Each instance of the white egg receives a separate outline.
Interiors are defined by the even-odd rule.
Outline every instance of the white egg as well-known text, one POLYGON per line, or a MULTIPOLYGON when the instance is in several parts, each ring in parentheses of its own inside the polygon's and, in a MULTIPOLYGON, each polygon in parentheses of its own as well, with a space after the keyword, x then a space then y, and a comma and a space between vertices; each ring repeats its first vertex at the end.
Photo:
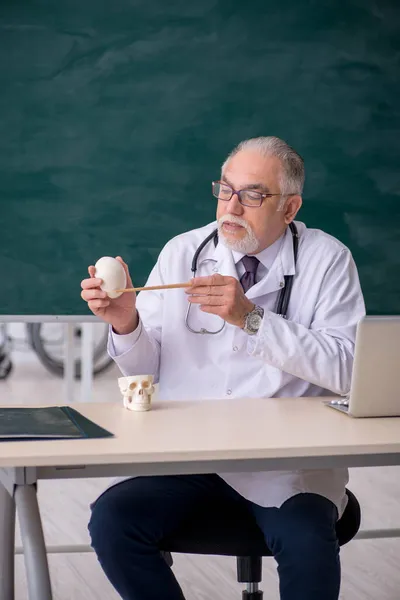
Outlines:
POLYGON ((110 298, 118 298, 123 292, 115 292, 116 289, 125 289, 127 281, 126 278, 126 274, 123 265, 116 259, 112 257, 104 256, 97 261, 95 265, 95 277, 102 279, 103 281, 100 287, 103 291, 105 291, 110 298))

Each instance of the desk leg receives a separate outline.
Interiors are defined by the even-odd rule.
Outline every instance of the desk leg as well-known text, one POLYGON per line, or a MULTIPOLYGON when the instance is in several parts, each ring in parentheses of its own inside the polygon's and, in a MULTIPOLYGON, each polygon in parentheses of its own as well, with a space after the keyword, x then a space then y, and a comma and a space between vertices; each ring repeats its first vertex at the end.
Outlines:
POLYGON ((14 560, 15 538, 15 504, 14 500, 7 490, 6 490, 0 482, 0 598, 3 600, 14 600, 14 560))
POLYGON ((89 402, 91 399, 93 380, 93 350, 94 328, 94 324, 90 323, 82 323, 82 341, 81 364, 81 402, 89 402))
POLYGON ((68 405, 74 401, 74 390, 75 366, 74 362, 75 358, 74 353, 75 341, 74 339, 75 325, 72 321, 64 324, 64 332, 65 336, 64 341, 64 400, 68 405))
POLYGON ((20 527, 23 546, 29 596, 29 600, 52 600, 52 595, 48 564, 45 544, 35 485, 17 485, 15 491, 15 500, 20 527))

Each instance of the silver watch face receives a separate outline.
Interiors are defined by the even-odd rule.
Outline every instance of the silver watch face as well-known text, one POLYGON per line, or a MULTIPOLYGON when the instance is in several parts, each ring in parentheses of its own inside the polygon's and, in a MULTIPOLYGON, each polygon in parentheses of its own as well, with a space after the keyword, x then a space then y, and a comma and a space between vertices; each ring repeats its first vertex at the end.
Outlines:
POLYGON ((262 319, 261 315, 257 314, 253 314, 249 315, 248 320, 247 327, 252 330, 254 331, 258 331, 259 327, 260 329, 262 319))
POLYGON ((247 315, 246 320, 245 326, 245 330, 249 335, 253 335, 257 333, 261 325, 264 313, 264 311, 260 306, 256 306, 254 310, 247 315))

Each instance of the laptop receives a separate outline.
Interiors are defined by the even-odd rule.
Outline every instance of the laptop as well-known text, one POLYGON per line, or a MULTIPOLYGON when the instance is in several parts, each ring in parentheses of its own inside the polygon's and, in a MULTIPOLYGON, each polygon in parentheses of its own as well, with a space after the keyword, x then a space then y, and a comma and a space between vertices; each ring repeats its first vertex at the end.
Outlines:
POLYGON ((351 390, 348 396, 324 402, 330 407, 341 411, 354 417, 377 417, 400 416, 400 316, 377 316, 375 317, 364 317, 358 324, 351 386, 351 390))

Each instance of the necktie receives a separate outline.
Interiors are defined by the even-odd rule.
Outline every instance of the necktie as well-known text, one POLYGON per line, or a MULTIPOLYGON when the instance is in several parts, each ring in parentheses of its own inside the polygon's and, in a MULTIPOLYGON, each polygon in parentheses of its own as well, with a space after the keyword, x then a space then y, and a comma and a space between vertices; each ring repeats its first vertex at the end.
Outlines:
POLYGON ((242 286, 245 293, 256 283, 255 278, 257 270, 259 264, 259 260, 256 257, 247 255, 242 258, 242 262, 245 268, 245 273, 241 276, 240 282, 242 286))

